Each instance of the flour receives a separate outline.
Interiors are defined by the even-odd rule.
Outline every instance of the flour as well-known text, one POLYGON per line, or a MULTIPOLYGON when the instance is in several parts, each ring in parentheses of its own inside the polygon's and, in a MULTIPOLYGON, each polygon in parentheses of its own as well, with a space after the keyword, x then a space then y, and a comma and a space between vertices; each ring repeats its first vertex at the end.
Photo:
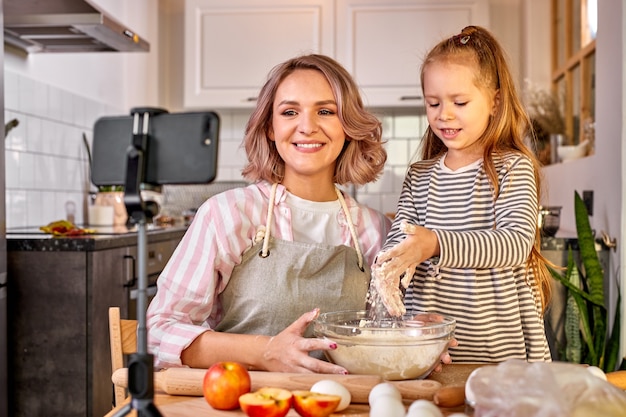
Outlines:
POLYGON ((434 341, 427 341, 420 345, 416 345, 415 339, 405 338, 391 339, 387 336, 380 336, 386 339, 387 345, 379 346, 347 345, 339 344, 336 350, 326 352, 332 362, 340 364, 353 374, 369 374, 378 375, 387 380, 394 380, 417 379, 426 377, 439 362, 439 357, 447 346, 448 340, 434 341), (393 345, 397 342, 405 342, 404 347, 400 344, 393 345), (415 345, 409 346, 405 344, 410 341, 415 345))

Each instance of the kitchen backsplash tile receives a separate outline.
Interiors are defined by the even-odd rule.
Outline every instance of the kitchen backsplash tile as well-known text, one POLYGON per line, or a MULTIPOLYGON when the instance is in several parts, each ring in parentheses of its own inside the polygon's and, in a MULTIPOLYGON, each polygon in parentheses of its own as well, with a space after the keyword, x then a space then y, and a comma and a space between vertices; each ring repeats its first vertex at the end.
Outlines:
POLYGON ((16 118, 20 124, 11 131, 5 141, 6 185, 6 212, 7 228, 43 225, 55 220, 65 218, 65 203, 71 201, 77 206, 75 222, 82 223, 86 215, 86 203, 90 189, 88 157, 82 141, 83 131, 91 138, 94 124, 98 117, 113 114, 124 114, 124 111, 72 93, 10 71, 5 71, 5 122, 16 118))
MULTIPOLYGON (((94 122, 100 117, 127 114, 129 109, 117 109, 94 99, 83 97, 10 71, 5 71, 5 122, 17 118, 20 124, 11 131, 5 141, 6 187, 6 206, 7 228, 38 226, 66 217, 65 204, 72 201, 76 207, 75 222, 80 223, 86 221, 88 194, 96 188, 90 183, 88 157, 82 141, 83 132, 91 142, 94 122)), ((388 158, 384 173, 376 183, 366 185, 354 191, 359 201, 383 212, 394 212, 406 170, 414 156, 426 124, 425 117, 416 113, 412 114, 405 109, 375 111, 383 126, 383 136, 387 142, 388 158)), ((217 181, 241 181, 241 170, 245 163, 244 151, 241 144, 250 110, 216 110, 220 116, 221 127, 220 131, 217 181)))
POLYGON ((7 71, 5 69, 4 78, 4 100, 5 108, 15 109, 19 108, 19 75, 13 72, 7 71))

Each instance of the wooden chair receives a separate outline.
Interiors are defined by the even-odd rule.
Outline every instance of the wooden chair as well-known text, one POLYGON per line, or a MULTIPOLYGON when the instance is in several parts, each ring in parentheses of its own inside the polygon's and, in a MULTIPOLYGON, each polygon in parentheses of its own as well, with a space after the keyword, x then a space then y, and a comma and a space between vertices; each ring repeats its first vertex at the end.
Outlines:
MULTIPOLYGON (((125 355, 137 352, 137 328, 138 324, 136 320, 132 320, 120 319, 120 311, 119 307, 109 307, 109 327, 112 371, 112 375, 117 369, 126 367, 125 355)), ((127 388, 114 385, 114 406, 120 405, 127 395, 127 388)))

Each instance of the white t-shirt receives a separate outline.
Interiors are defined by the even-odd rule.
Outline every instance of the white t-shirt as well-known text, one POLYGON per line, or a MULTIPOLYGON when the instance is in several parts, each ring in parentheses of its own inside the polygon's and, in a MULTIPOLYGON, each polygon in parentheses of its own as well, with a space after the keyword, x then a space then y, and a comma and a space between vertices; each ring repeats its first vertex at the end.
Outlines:
POLYGON ((333 246, 337 246, 343 244, 343 240, 341 234, 342 230, 337 221, 337 215, 342 209, 339 200, 324 202, 314 202, 300 198, 288 192, 284 203, 291 207, 293 235, 294 241, 305 243, 321 243, 333 246))

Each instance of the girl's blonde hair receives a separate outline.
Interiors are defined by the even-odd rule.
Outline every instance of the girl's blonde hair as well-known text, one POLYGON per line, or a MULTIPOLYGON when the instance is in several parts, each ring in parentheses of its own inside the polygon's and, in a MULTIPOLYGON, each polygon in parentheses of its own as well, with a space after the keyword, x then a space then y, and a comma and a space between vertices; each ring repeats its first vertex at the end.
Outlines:
POLYGON ((324 55, 310 54, 291 59, 273 68, 260 92, 255 108, 247 123, 243 144, 249 161, 242 171, 242 175, 250 181, 266 180, 273 183, 282 181, 285 169, 285 165, 277 150, 274 142, 270 140, 268 135, 272 127, 273 104, 278 87, 287 76, 299 69, 309 69, 316 70, 323 74, 330 84, 338 109, 338 115, 346 135, 346 143, 337 161, 335 169, 334 182, 341 185, 348 184, 362 185, 374 181, 381 175, 387 156, 381 139, 382 129, 380 121, 371 113, 365 109, 357 86, 350 74, 336 61, 324 55))
MULTIPOLYGON (((495 110, 479 142, 484 146, 483 160, 487 175, 494 188, 494 199, 499 191, 498 178, 493 158, 494 154, 501 155, 511 151, 523 154, 532 161, 537 189, 537 202, 541 194, 541 185, 540 164, 533 150, 527 145, 526 140, 533 137, 532 123, 518 94, 509 69, 505 52, 493 35, 484 28, 477 26, 468 26, 459 34, 442 41, 433 48, 424 59, 420 74, 422 90, 424 85, 424 70, 430 63, 442 61, 471 66, 475 69, 474 83, 479 87, 496 93, 495 110)), ((546 308, 551 296, 551 275, 547 267, 547 260, 540 254, 540 230, 537 226, 534 245, 528 260, 528 265, 532 270, 537 281, 542 311, 546 308)), ((434 133, 429 126, 423 137, 421 152, 423 159, 431 159, 439 156, 447 151, 445 145, 434 133)))

